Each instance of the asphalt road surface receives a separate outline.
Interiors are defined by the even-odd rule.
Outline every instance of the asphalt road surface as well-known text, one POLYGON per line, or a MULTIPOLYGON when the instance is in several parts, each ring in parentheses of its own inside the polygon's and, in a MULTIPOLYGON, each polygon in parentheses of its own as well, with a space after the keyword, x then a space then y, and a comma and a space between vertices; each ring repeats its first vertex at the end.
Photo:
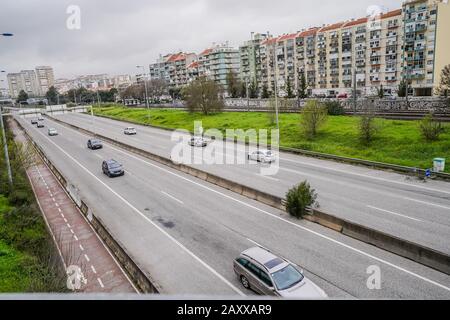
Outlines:
MULTIPOLYGON (((344 236, 331 230, 312 223, 292 219, 280 211, 130 153, 105 143, 103 150, 91 151, 86 146, 88 136, 50 120, 45 120, 46 127, 51 126, 58 130, 59 135, 51 138, 47 134, 47 128, 39 129, 31 125, 28 119, 18 119, 52 161, 74 186, 96 215, 100 217, 118 240, 131 254, 133 258, 159 285, 161 292, 170 294, 211 295, 252 295, 251 291, 243 289, 233 272, 232 261, 242 251, 257 244, 261 245, 285 257, 304 268, 306 275, 334 298, 379 298, 450 299, 450 276, 366 244, 344 236), (124 164, 126 173, 124 177, 110 179, 101 173, 101 160, 113 158, 124 164), (366 272, 372 265, 381 269, 381 289, 370 290, 367 285, 370 275, 366 272)), ((75 119, 86 119, 81 116, 74 116, 75 119)))
MULTIPOLYGON (((450 183, 441 181, 429 181, 425 183, 416 179, 399 174, 295 155, 287 153, 280 153, 279 170, 277 174, 268 176, 261 175, 261 165, 254 162, 241 165, 205 164, 192 166, 223 177, 275 195, 283 197, 292 186, 306 179, 318 193, 318 200, 323 211, 431 248, 450 255, 450 183)), ((80 127, 168 158, 177 142, 171 140, 172 132, 164 130, 136 125, 138 133, 136 136, 125 136, 122 130, 130 124, 98 117, 93 118, 83 114, 66 114, 55 117, 61 120, 80 127)), ((246 158, 246 150, 236 150, 235 145, 229 144, 224 151, 216 152, 224 159, 237 155, 246 158)), ((203 158, 201 154, 194 155, 194 160, 203 158)))

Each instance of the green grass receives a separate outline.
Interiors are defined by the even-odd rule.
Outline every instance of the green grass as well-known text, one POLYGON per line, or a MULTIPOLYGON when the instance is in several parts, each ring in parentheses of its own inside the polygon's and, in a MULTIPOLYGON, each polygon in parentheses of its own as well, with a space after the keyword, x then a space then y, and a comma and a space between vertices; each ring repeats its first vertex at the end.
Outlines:
MULTIPOLYGON (((445 131, 437 142, 427 142, 420 136, 419 121, 408 121, 376 119, 376 122, 380 129, 375 139, 369 147, 362 145, 358 137, 358 118, 343 116, 330 116, 316 138, 311 141, 307 140, 301 131, 299 114, 280 114, 280 142, 281 146, 296 148, 341 156, 363 159, 420 168, 432 168, 432 159, 436 157, 442 157, 450 161, 450 125, 444 124, 445 131)), ((142 124, 149 124, 170 129, 185 129, 193 132, 194 121, 201 120, 205 129, 216 128, 223 132, 227 129, 271 129, 276 127, 269 119, 269 114, 256 112, 246 113, 228 112, 205 116, 199 113, 190 113, 180 110, 154 109, 150 110, 150 123, 148 119, 148 111, 144 109, 131 109, 118 106, 107 106, 95 109, 96 114, 112 117, 116 119, 131 121, 142 124)), ((447 165, 446 172, 450 172, 450 165, 447 165)))
MULTIPOLYGON (((28 269, 30 265, 32 265, 33 261, 32 257, 15 249, 0 238, 0 293, 10 292, 24 292, 29 288, 31 280, 30 273, 28 269)), ((2 219, 5 213, 13 209, 9 205, 7 199, 0 194, 0 219, 2 219)))

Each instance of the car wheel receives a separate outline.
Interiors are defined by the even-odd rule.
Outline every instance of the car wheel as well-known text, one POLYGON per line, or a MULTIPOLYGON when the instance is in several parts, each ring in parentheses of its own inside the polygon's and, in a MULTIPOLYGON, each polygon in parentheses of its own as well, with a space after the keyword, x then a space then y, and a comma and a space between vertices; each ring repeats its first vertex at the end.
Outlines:
POLYGON ((241 276, 240 278, 241 282, 244 287, 244 288, 249 289, 250 289, 250 284, 248 280, 245 276, 241 276))

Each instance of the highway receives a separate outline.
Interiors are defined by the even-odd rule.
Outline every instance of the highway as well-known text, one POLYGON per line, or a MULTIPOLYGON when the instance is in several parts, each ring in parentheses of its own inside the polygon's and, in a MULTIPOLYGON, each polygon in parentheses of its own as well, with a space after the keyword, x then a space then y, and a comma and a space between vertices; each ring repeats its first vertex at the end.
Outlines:
MULTIPOLYGON (((105 143, 103 150, 91 151, 86 146, 88 136, 48 119, 44 120, 46 127, 51 126, 58 130, 59 136, 47 137, 47 128, 39 129, 29 123, 29 119, 17 118, 53 163, 75 187, 96 216, 100 217, 117 239, 127 250, 135 261, 159 286, 162 293, 182 295, 253 295, 240 285, 233 272, 232 261, 242 251, 257 244, 264 246, 298 264, 304 269, 307 276, 334 298, 450 299, 450 277, 439 272, 342 235, 331 230, 312 223, 292 219, 280 211, 130 153, 105 143), (114 158, 124 165, 126 173, 124 177, 110 179, 101 173, 102 160, 114 158), (380 290, 370 290, 367 286, 369 266, 378 266, 381 270, 382 285, 380 290)), ((84 116, 64 116, 65 119, 88 121, 84 116)), ((139 143, 142 133, 130 141, 139 143)), ((96 121, 96 128, 101 131, 100 121, 96 121)), ((414 187, 403 186, 403 188, 415 191, 414 187)))
MULTIPOLYGON (((272 176, 261 176, 260 171, 261 166, 255 163, 240 165, 225 165, 221 164, 193 165, 195 167, 268 193, 283 197, 292 186, 306 179, 317 191, 321 210, 326 212, 416 243, 450 254, 450 183, 441 181, 429 181, 425 183, 400 174, 301 156, 281 152, 280 155, 279 172, 272 176)), ((164 130, 136 125, 138 136, 124 136, 123 129, 130 125, 124 122, 81 114, 65 114, 54 116, 58 119, 77 126, 168 158, 176 142, 171 141, 172 132, 164 130)), ((229 147, 224 151, 227 157, 234 157, 235 148, 229 147)))

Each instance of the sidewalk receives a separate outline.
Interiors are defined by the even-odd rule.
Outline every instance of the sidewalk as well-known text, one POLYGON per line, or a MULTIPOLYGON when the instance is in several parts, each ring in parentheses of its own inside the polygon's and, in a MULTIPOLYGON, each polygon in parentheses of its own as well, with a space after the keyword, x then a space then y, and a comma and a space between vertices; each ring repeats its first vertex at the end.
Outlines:
MULTIPOLYGON (((36 163, 26 171, 42 213, 56 243, 65 268, 68 273, 68 283, 74 287, 79 288, 78 292, 95 293, 137 293, 128 278, 78 209, 42 160, 36 155, 36 163), (77 274, 82 277, 76 279, 77 274)), ((15 135, 15 139, 23 143, 28 143, 24 135, 15 122, 11 120, 10 125, 15 135)))

